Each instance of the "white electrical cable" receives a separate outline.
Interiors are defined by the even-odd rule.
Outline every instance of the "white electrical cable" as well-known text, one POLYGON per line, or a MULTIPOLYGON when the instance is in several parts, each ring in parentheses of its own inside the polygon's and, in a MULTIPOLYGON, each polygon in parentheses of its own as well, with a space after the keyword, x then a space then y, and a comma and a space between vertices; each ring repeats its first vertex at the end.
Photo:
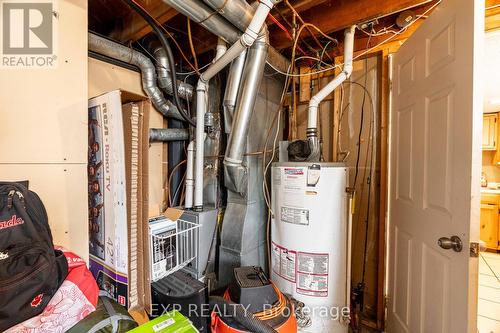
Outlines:
MULTIPOLYGON (((266 180, 268 180, 266 176, 270 165, 274 159, 275 155, 276 149, 275 150, 277 139, 279 135, 282 107, 282 104, 286 95, 288 83, 288 77, 285 81, 280 100, 280 107, 278 110, 278 117, 276 126, 276 130, 273 142, 273 146, 271 158, 264 168, 263 173, 263 179, 262 186, 265 202, 270 214, 274 214, 271 205, 270 199, 268 195, 269 191, 266 180)), ((265 163, 266 154, 267 148, 267 139, 264 148, 264 153, 263 158, 265 163)), ((290 73, 292 66, 291 63, 288 67, 287 72, 290 73)), ((270 125, 272 127, 272 121, 270 125)))
MULTIPOLYGON (((399 31, 393 30, 389 30, 395 25, 393 24, 380 30, 376 32, 369 32, 361 28, 358 28, 358 31, 359 30, 365 34, 372 37, 380 36, 382 35, 391 33, 395 34, 399 31)), ((406 29, 406 26, 405 28, 402 29, 406 29)))
MULTIPOLYGON (((406 31, 408 27, 412 25, 421 18, 427 16, 425 15, 432 10, 443 1, 439 0, 439 1, 429 8, 423 13, 419 15, 411 22, 404 28, 396 32, 391 36, 374 46, 364 51, 352 59, 355 60, 363 56, 377 48, 393 39, 398 35, 406 31)), ((338 67, 343 66, 343 64, 339 64, 334 66, 330 65, 332 67, 317 71, 301 74, 291 74, 283 72, 276 68, 271 63, 267 62, 270 67, 276 72, 288 77, 303 77, 320 74, 325 72, 330 71, 338 67)))

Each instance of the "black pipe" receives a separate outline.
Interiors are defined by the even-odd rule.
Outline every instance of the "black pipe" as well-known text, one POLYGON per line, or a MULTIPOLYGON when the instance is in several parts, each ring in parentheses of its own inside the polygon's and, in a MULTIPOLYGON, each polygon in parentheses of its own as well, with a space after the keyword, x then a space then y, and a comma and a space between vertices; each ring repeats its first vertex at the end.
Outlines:
POLYGON ((278 333, 275 329, 266 323, 258 319, 251 313, 246 310, 241 304, 237 304, 233 302, 229 301, 222 297, 216 296, 210 296, 209 300, 210 308, 213 310, 219 309, 218 314, 224 317, 224 311, 230 307, 232 311, 231 312, 232 318, 251 332, 256 333, 278 333))
POLYGON ((196 127, 196 122, 192 119, 186 113, 182 107, 178 93, 178 88, 176 75, 175 62, 172 50, 168 41, 161 29, 153 17, 138 4, 133 0, 122 0, 130 6, 134 10, 150 25, 160 41, 162 45, 166 50, 169 61, 170 72, 172 77, 172 85, 173 89, 174 101, 181 115, 191 126, 196 127))

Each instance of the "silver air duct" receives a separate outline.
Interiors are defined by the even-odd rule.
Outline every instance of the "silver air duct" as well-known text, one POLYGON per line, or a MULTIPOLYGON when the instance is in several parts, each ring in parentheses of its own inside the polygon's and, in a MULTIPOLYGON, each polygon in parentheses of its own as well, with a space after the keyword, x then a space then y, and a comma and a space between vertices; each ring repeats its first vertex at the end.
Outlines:
POLYGON ((244 31, 251 21, 255 11, 245 0, 203 0, 204 2, 230 22, 237 27, 240 31, 244 31))
POLYGON ((114 42, 91 33, 88 34, 89 50, 103 55, 112 58, 137 66, 141 70, 142 76, 142 85, 143 89, 151 100, 152 104, 160 113, 166 117, 182 120, 183 119, 176 107, 170 102, 164 98, 163 94, 157 85, 155 67, 149 58, 140 52, 134 50, 121 44, 114 42))
POLYGON ((224 115, 224 125, 226 133, 230 133, 232 125, 234 112, 239 90, 245 62, 247 51, 245 51, 240 54, 240 56, 232 62, 228 76, 226 86, 224 97, 223 105, 224 115))
POLYGON ((225 172, 225 184, 227 188, 245 197, 247 178, 247 170, 243 163, 243 156, 246 151, 246 143, 248 131, 254 108, 257 95, 264 72, 268 47, 268 38, 267 29, 263 29, 264 32, 248 51, 241 81, 240 88, 231 131, 229 138, 224 160, 225 172))
POLYGON ((165 142, 180 141, 184 141, 189 139, 189 132, 187 129, 173 128, 164 129, 156 128, 152 128, 149 132, 149 142, 165 142))
MULTIPOLYGON (((223 39, 230 44, 234 43, 238 40, 249 24, 255 12, 255 8, 249 5, 245 1, 239 0, 235 1, 231 0, 215 1, 209 1, 215 3, 222 3, 227 2, 225 9, 218 14, 214 14, 215 10, 199 0, 162 0, 170 6, 199 24, 212 33, 223 39), (227 9, 235 7, 245 8, 244 16, 240 13, 233 13, 227 9), (238 16, 246 21, 237 21, 238 16), (230 23, 227 20, 234 19, 235 21, 230 23), (238 2, 238 4, 231 4, 234 2, 238 2), (224 15, 223 18, 220 14, 224 15)), ((274 48, 270 46, 268 53, 267 61, 275 68, 283 72, 288 71, 289 61, 274 48)))
POLYGON ((203 210, 203 177, 204 155, 204 120, 207 107, 207 97, 208 82, 212 78, 241 54, 246 49, 252 46, 257 38, 261 38, 258 31, 267 31, 265 28, 265 21, 270 11, 279 0, 261 0, 250 23, 241 37, 216 61, 204 72, 200 76, 196 89, 197 94, 196 131, 196 148, 195 171, 194 209, 199 210, 203 210))
MULTIPOLYGON (((163 47, 157 47, 153 52, 154 57, 156 62, 156 69, 157 75, 158 85, 166 94, 173 95, 173 88, 171 74, 170 72, 167 54, 163 47)), ((191 85, 183 82, 177 79, 178 85, 178 93, 179 97, 187 100, 191 100, 193 96, 194 87, 191 85)))
POLYGON ((218 14, 214 14, 214 10, 198 0, 162 0, 167 4, 181 13, 188 17, 193 21, 199 24, 212 33, 222 38, 227 42, 232 44, 238 40, 240 35, 239 31, 226 20, 218 14))

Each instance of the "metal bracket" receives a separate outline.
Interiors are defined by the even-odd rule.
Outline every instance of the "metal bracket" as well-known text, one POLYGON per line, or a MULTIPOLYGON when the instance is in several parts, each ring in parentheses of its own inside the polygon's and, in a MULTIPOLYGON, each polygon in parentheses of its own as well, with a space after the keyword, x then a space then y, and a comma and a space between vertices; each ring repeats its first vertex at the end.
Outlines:
POLYGON ((470 257, 474 258, 478 258, 479 257, 480 249, 480 244, 477 242, 471 242, 470 245, 470 257))

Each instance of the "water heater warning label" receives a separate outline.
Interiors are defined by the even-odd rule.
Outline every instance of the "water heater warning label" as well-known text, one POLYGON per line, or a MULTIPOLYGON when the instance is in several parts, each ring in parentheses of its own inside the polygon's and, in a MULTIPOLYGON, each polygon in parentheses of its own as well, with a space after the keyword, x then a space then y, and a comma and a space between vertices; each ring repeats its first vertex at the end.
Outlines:
POLYGON ((273 242, 272 246, 273 254, 273 271, 281 277, 291 282, 296 282, 296 264, 297 254, 295 251, 289 250, 276 244, 273 242))
POLYGON ((282 205, 280 214, 281 218, 281 221, 294 224, 307 225, 309 224, 309 210, 305 209, 301 209, 289 207, 285 207, 283 206, 282 205))
POLYGON ((329 258, 328 254, 309 253, 299 252, 297 256, 298 257, 297 268, 297 292, 306 295, 320 297, 328 297, 328 270, 329 258))

